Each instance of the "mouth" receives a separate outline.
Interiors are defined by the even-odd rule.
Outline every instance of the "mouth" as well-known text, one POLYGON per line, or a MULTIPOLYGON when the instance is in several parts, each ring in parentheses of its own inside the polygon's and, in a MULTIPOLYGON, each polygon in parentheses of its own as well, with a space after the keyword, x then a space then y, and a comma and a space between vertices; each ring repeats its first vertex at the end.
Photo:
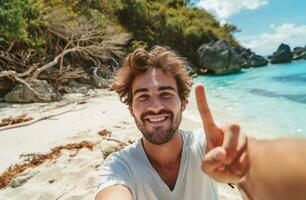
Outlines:
POLYGON ((169 119, 170 116, 168 115, 159 115, 155 116, 149 116, 145 117, 145 120, 150 123, 155 124, 159 124, 164 122, 168 119, 169 119))

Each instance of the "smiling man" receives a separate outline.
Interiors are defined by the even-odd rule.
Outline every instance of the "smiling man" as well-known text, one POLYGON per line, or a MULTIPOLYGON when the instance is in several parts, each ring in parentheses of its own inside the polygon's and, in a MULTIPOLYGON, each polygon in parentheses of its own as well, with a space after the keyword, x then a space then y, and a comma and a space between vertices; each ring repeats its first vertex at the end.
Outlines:
POLYGON ((121 101, 129 106, 130 112, 143 136, 138 141, 119 152, 113 154, 107 158, 99 175, 99 190, 95 200, 105 200, 116 199, 125 200, 136 199, 140 200, 173 199, 207 199, 211 200, 218 199, 217 186, 213 179, 223 182, 237 182, 244 174, 248 166, 245 151, 248 137, 241 133, 239 126, 234 125, 221 129, 215 125, 207 104, 203 85, 196 86, 196 95, 199 111, 203 120, 204 131, 184 131, 179 129, 182 118, 182 113, 185 109, 192 84, 192 81, 186 70, 186 61, 168 48, 157 46, 148 51, 139 48, 126 57, 122 67, 118 71, 115 77, 112 88, 119 94, 121 101))

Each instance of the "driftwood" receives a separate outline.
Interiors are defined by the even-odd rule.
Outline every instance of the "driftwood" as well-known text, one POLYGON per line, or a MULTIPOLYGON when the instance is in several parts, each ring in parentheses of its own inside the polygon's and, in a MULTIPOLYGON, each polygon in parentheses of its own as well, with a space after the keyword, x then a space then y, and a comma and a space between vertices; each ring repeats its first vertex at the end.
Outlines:
POLYGON ((53 27, 48 30, 57 37, 64 41, 65 45, 58 49, 62 49, 60 53, 54 57, 54 59, 50 62, 37 69, 32 76, 32 78, 37 79, 40 74, 44 71, 58 64, 59 64, 58 76, 61 76, 64 71, 64 59, 65 55, 71 53, 84 60, 92 61, 93 65, 101 62, 105 63, 110 61, 116 65, 120 64, 116 60, 121 58, 124 54, 122 47, 124 45, 131 39, 131 35, 125 33, 117 34, 109 34, 114 31, 110 30, 112 29, 106 30, 104 34, 92 21, 85 18, 81 18, 77 19, 75 25, 70 26, 64 23, 60 23, 62 19, 57 15, 53 15, 55 16, 50 17, 50 23, 53 23, 53 27))
POLYGON ((79 49, 79 47, 75 47, 75 48, 68 49, 64 51, 60 54, 56 56, 53 60, 54 61, 52 61, 41 67, 36 70, 31 77, 31 78, 36 79, 37 79, 40 74, 44 71, 56 65, 57 64, 58 64, 59 59, 66 55, 66 54, 80 50, 79 49))
POLYGON ((70 112, 74 110, 75 110, 75 109, 77 105, 77 103, 75 103, 73 107, 73 108, 70 109, 65 111, 50 115, 41 117, 34 120, 29 121, 24 123, 12 125, 10 126, 0 128, 0 132, 6 130, 16 128, 27 126, 31 125, 40 121, 44 120, 57 116, 70 112))
MULTIPOLYGON (((86 99, 87 100, 98 95, 95 92, 94 94, 81 99, 65 102, 61 104, 57 104, 55 107, 47 108, 49 109, 45 109, 41 112, 47 112, 51 110, 60 108, 68 105, 73 104, 73 108, 69 110, 58 113, 51 115, 46 116, 38 118, 33 121, 29 122, 27 122, 34 119, 30 117, 28 117, 32 119, 29 119, 21 122, 23 122, 24 123, 18 122, 22 124, 12 123, 11 122, 10 126, 0 128, 0 132, 5 130, 22 127, 31 125, 42 120, 48 119, 65 113, 72 111, 77 107, 75 106, 86 103, 86 99), (16 125, 13 125, 14 124, 16 125)), ((3 122, 2 123, 0 122, 0 127, 4 125, 1 125, 3 122)), ((17 117, 23 117, 23 115, 21 115, 17 117)), ((43 108, 41 107, 40 107, 41 109, 43 108)))
MULTIPOLYGON (((124 47, 132 37, 129 33, 119 33, 111 27, 101 29, 99 22, 84 17, 72 18, 67 18, 66 14, 59 11, 55 11, 47 16, 48 26, 46 30, 48 40, 44 50, 35 50, 28 48, 16 46, 17 43, 12 42, 6 51, 0 51, 0 78, 6 77, 0 80, 0 91, 1 95, 5 94, 17 83, 22 83, 37 96, 43 99, 28 83, 30 79, 45 79, 57 89, 67 83, 66 79, 77 79, 81 77, 85 78, 90 76, 88 68, 95 67, 105 71, 109 70, 105 77, 110 78, 122 57, 125 53, 124 47), (10 80, 10 84, 6 83, 10 80)), ((69 92, 69 90, 65 91, 62 92, 69 92)))
POLYGON ((62 80, 69 79, 74 79, 82 77, 83 77, 87 76, 85 75, 85 71, 82 69, 76 69, 73 71, 66 71, 61 73, 61 75, 57 76, 55 80, 55 86, 61 85, 62 80))

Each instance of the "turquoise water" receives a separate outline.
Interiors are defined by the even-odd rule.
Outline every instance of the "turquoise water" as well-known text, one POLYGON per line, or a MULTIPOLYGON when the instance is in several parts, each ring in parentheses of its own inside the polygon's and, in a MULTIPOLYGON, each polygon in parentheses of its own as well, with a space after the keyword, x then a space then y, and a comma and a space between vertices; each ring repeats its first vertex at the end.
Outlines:
MULTIPOLYGON (((258 138, 273 138, 291 136, 302 137, 306 137, 306 61, 300 61, 288 64, 270 65, 266 67, 247 69, 242 71, 241 73, 221 76, 200 76, 194 79, 194 83, 202 82, 205 86, 209 104, 216 121, 223 125, 235 122, 241 124, 243 130, 252 135, 258 138)), ((193 110, 197 108, 194 100, 194 94, 192 93, 190 105, 193 110)))

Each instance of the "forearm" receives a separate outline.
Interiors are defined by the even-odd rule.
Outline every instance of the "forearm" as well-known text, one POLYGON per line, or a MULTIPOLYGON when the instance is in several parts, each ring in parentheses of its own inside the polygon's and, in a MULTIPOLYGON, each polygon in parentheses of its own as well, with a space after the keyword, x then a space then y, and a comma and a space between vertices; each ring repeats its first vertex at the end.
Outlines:
POLYGON ((292 139, 266 140, 259 140, 249 139, 248 146, 249 170, 240 182, 240 186, 251 199, 257 200, 306 200, 306 139, 292 139))
POLYGON ((101 191, 96 195, 95 200, 114 200, 112 199, 121 200, 132 200, 132 195, 130 191, 126 186, 122 185, 115 185, 107 188, 102 191, 101 191))

